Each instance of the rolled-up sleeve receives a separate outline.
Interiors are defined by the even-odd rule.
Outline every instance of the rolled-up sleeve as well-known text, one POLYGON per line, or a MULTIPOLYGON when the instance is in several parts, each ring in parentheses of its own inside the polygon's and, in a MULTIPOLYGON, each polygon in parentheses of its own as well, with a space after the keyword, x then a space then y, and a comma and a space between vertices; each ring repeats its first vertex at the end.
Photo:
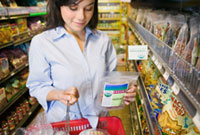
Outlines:
POLYGON ((37 36, 32 39, 29 52, 29 74, 27 82, 27 84, 26 84, 29 89, 29 92, 31 96, 36 97, 38 101, 47 113, 54 101, 47 101, 46 99, 47 95, 51 90, 55 89, 53 86, 53 82, 51 78, 50 71, 51 68, 45 56, 45 53, 43 48, 42 45, 44 43, 40 37, 37 36))

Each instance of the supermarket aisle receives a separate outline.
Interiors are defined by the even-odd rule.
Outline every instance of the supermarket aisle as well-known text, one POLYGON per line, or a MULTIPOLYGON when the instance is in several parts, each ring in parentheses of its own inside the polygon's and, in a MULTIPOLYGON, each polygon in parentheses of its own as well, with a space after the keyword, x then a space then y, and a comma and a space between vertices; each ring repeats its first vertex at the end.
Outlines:
MULTIPOLYGON (((116 116, 120 118, 124 127, 126 134, 127 135, 132 135, 132 128, 133 130, 131 122, 130 110, 130 107, 126 105, 123 109, 110 111, 110 115, 112 116, 116 116)), ((126 67, 124 66, 118 66, 117 69, 119 71, 126 71, 126 67)))

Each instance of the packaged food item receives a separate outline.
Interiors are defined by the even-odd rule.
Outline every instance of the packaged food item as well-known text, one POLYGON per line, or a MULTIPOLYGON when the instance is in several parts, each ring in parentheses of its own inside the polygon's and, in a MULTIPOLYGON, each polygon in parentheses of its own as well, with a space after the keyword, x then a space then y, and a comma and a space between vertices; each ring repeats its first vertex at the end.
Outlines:
POLYGON ((4 106, 7 102, 5 89, 4 88, 0 88, 0 110, 3 106, 4 108, 4 106))
POLYGON ((199 22, 200 21, 200 17, 193 17, 195 18, 191 18, 190 21, 190 39, 184 50, 182 56, 181 54, 182 58, 183 58, 190 63, 192 63, 194 66, 196 63, 196 61, 198 53, 198 47, 200 43, 199 43, 200 25, 196 22, 199 22))
POLYGON ((163 39, 164 42, 171 47, 173 47, 173 44, 174 46, 176 40, 177 40, 180 30, 184 23, 186 23, 186 19, 184 15, 183 15, 177 14, 179 15, 168 15, 166 19, 167 23, 168 21, 169 27, 168 25, 169 29, 166 31, 166 35, 163 39))
POLYGON ((135 84, 136 81, 139 75, 139 73, 135 72, 112 72, 107 74, 102 78, 100 83, 99 86, 100 91, 104 92, 103 93, 103 97, 102 98, 100 94, 99 96, 100 100, 101 98, 103 99, 98 101, 102 101, 101 104, 102 107, 110 107, 110 109, 114 109, 111 107, 118 107, 122 105, 123 105, 123 98, 125 94, 129 87, 130 87, 135 84))
POLYGON ((3 122, 1 123, 4 135, 9 135, 10 132, 8 123, 4 120, 5 121, 1 121, 3 122))
POLYGON ((188 115, 184 109, 182 104, 181 103, 176 97, 177 96, 173 95, 170 89, 168 89, 168 94, 164 94, 163 92, 162 98, 164 106, 163 105, 162 113, 160 113, 158 117, 158 121, 162 129, 162 132, 168 134, 173 135, 171 134, 177 135, 181 134, 182 135, 186 135, 190 132, 190 128, 193 124, 192 120, 188 115))
POLYGON ((180 56, 184 50, 188 40, 188 33, 189 35, 188 30, 188 25, 189 24, 185 23, 180 30, 178 37, 173 48, 174 52, 175 52, 180 56))

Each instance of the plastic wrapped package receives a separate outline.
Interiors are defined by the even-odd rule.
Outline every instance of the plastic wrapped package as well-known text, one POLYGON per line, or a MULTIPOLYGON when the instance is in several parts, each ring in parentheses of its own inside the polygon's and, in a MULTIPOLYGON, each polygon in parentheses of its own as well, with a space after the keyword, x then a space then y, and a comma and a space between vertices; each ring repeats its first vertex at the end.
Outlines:
POLYGON ((142 22, 141 20, 141 25, 144 27, 146 27, 148 15, 148 13, 152 11, 151 9, 145 9, 144 12, 144 16, 142 22))
POLYGON ((153 23, 154 27, 153 33, 158 39, 163 40, 164 40, 166 34, 169 29, 170 25, 169 24, 166 20, 165 18, 166 18, 164 14, 161 14, 157 15, 153 23))
POLYGON ((139 24, 141 24, 142 21, 144 16, 144 10, 143 9, 139 9, 138 12, 137 19, 136 17, 136 22, 139 24))
POLYGON ((182 53, 184 51, 185 47, 187 44, 189 35, 187 34, 189 34, 188 29, 188 25, 186 22, 182 27, 180 31, 177 39, 174 46, 173 47, 174 52, 176 52, 180 57, 182 53))
POLYGON ((168 45, 171 47, 175 44, 175 42, 178 37, 179 32, 184 23, 186 23, 186 19, 184 15, 168 15, 166 19, 166 20, 169 24, 169 30, 166 31, 166 35, 167 36, 163 37, 163 41, 168 45))
POLYGON ((168 64, 173 71, 175 72, 176 67, 178 62, 179 62, 179 59, 177 55, 179 55, 179 57, 182 53, 187 43, 188 37, 188 26, 186 22, 182 27, 179 33, 179 35, 176 41, 174 46, 173 47, 173 51, 171 53, 169 60, 169 64, 168 64))
POLYGON ((196 22, 200 22, 200 17, 193 17, 195 18, 191 18, 190 21, 190 39, 183 52, 182 56, 185 60, 193 65, 197 64, 196 63, 196 61, 198 53, 198 47, 200 43, 199 44, 200 36, 199 38, 200 31, 200 27, 199 23, 196 22))
POLYGON ((198 79, 192 74, 194 69, 193 69, 192 65, 194 66, 196 64, 197 60, 198 52, 200 44, 199 34, 200 32, 199 26, 200 26, 197 22, 199 22, 200 20, 200 18, 198 17, 192 17, 189 22, 190 26, 190 37, 189 41, 184 49, 183 53, 181 54, 181 58, 182 58, 188 62, 186 62, 180 59, 177 64, 176 71, 177 76, 183 81, 188 88, 192 88, 193 90, 197 90, 197 85, 193 85, 196 84, 197 84, 198 79), (195 80, 193 79, 191 78, 195 78, 195 80))
POLYGON ((98 106, 102 106, 101 107, 109 110, 111 109, 115 109, 123 107, 123 98, 125 94, 129 87, 131 87, 135 84, 137 79, 139 75, 139 73, 135 72, 119 72, 115 71, 117 72, 112 72, 105 75, 106 76, 102 78, 99 84, 99 91, 100 91, 103 93, 99 95, 99 101, 102 101, 100 102, 99 102, 98 106))
MULTIPOLYGON (((158 118, 158 122, 161 127, 163 133, 170 134, 170 135, 173 134, 189 135, 189 133, 194 125, 191 118, 189 116, 184 109, 183 106, 179 100, 173 94, 171 90, 169 89, 166 90, 168 91, 162 92, 162 94, 161 99, 163 104, 162 113, 159 114, 158 118)), ((192 135, 198 135, 198 133, 196 133, 192 135)))
POLYGON ((138 11, 138 9, 134 8, 133 7, 131 14, 131 18, 134 20, 136 20, 138 11))

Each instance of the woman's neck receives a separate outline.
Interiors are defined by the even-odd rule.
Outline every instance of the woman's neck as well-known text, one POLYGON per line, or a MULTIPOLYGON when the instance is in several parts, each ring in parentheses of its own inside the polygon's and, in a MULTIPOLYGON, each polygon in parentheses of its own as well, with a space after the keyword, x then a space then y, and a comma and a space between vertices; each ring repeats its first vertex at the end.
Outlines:
POLYGON ((76 37, 74 38, 76 38, 83 41, 85 40, 85 29, 84 29, 81 31, 75 32, 77 31, 72 31, 66 27, 65 26, 66 31, 74 36, 76 37))

